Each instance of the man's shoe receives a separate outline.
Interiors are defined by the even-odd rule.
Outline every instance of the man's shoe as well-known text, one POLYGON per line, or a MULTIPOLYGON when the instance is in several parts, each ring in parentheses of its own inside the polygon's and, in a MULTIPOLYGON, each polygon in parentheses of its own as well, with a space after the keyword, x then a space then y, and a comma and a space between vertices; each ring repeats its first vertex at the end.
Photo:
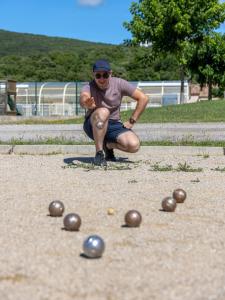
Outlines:
POLYGON ((105 159, 104 154, 102 150, 101 150, 97 152, 94 159, 94 165, 99 166, 103 166, 103 167, 107 166, 107 163, 105 159))
POLYGON ((103 146, 103 147, 105 154, 105 159, 108 161, 114 161, 115 163, 116 159, 116 158, 114 154, 114 150, 112 149, 108 149, 106 145, 106 141, 104 141, 103 146))

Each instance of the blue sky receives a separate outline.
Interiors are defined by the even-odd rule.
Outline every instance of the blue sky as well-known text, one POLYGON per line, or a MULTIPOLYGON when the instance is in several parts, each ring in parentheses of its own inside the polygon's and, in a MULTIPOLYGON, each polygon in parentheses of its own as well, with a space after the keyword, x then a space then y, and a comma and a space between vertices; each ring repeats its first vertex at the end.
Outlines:
MULTIPOLYGON (((131 37, 130 33, 122 25, 124 21, 128 21, 132 18, 129 9, 133 0, 54 0, 4 0, 0 6, 1 11, 0 24, 0 29, 25 33, 41 34, 51 36, 65 37, 96 42, 119 44, 123 42, 123 40, 131 37)), ((223 25, 220 31, 225 32, 225 26, 223 25)))
POLYGON ((133 0, 54 0, 10 0, 8 1, 1 1, 0 10, 1 8, 0 25, 0 29, 18 32, 38 34, 42 34, 52 36, 66 37, 90 41, 117 44, 122 43, 124 39, 131 38, 130 34, 122 25, 124 21, 128 21, 132 18, 129 9, 133 0))

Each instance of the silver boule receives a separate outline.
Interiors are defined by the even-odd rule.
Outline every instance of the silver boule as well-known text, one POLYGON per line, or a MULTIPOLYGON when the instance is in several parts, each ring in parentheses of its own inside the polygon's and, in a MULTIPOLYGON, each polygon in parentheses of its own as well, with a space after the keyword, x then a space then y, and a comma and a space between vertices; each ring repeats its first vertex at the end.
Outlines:
POLYGON ((91 235, 84 241, 83 245, 83 249, 84 255, 90 258, 97 258, 101 257, 105 249, 105 244, 103 240, 100 236, 96 235, 91 235))
POLYGON ((139 227, 142 221, 142 217, 139 211, 135 210, 129 210, 125 215, 125 224, 129 227, 139 227))
POLYGON ((80 227, 81 223, 81 219, 79 215, 75 213, 70 213, 65 216, 63 221, 65 229, 69 231, 78 231, 80 227))
POLYGON ((104 124, 102 121, 98 121, 96 124, 96 126, 98 129, 102 129, 104 125, 104 124))
POLYGON ((59 217, 63 215, 64 211, 65 207, 64 209, 64 204, 60 201, 58 200, 54 200, 56 201, 52 201, 49 205, 49 210, 50 216, 57 217, 59 217))
POLYGON ((175 211, 176 207, 176 200, 174 198, 170 197, 165 197, 162 201, 162 206, 163 210, 167 212, 171 212, 175 211))
POLYGON ((179 188, 177 190, 176 188, 173 192, 173 197, 176 201, 178 203, 183 203, 185 200, 187 196, 187 194, 183 189, 179 188))

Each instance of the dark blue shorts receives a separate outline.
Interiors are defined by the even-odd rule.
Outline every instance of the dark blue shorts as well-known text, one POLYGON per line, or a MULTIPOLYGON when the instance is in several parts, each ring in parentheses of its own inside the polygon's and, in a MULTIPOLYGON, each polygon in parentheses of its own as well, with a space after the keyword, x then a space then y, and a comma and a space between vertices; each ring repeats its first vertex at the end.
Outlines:
MULTIPOLYGON (((119 135, 123 133, 128 131, 132 131, 132 130, 125 127, 124 127, 122 122, 121 121, 113 120, 109 120, 108 122, 108 126, 107 131, 105 136, 105 140, 108 142, 117 142, 117 139, 119 135)), ((89 116, 85 121, 83 127, 84 130, 88 137, 94 140, 92 126, 91 121, 89 116)))

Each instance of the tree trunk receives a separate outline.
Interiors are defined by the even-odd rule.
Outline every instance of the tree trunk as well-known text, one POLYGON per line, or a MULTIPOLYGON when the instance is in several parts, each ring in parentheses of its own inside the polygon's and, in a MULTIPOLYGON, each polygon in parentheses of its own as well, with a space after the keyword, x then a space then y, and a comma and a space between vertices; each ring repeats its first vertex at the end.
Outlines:
POLYGON ((180 104, 183 104, 184 102, 184 67, 182 66, 181 65, 180 70, 181 85, 180 90, 180 104))
POLYGON ((212 100, 212 84, 211 80, 209 80, 208 85, 208 100, 212 100))

